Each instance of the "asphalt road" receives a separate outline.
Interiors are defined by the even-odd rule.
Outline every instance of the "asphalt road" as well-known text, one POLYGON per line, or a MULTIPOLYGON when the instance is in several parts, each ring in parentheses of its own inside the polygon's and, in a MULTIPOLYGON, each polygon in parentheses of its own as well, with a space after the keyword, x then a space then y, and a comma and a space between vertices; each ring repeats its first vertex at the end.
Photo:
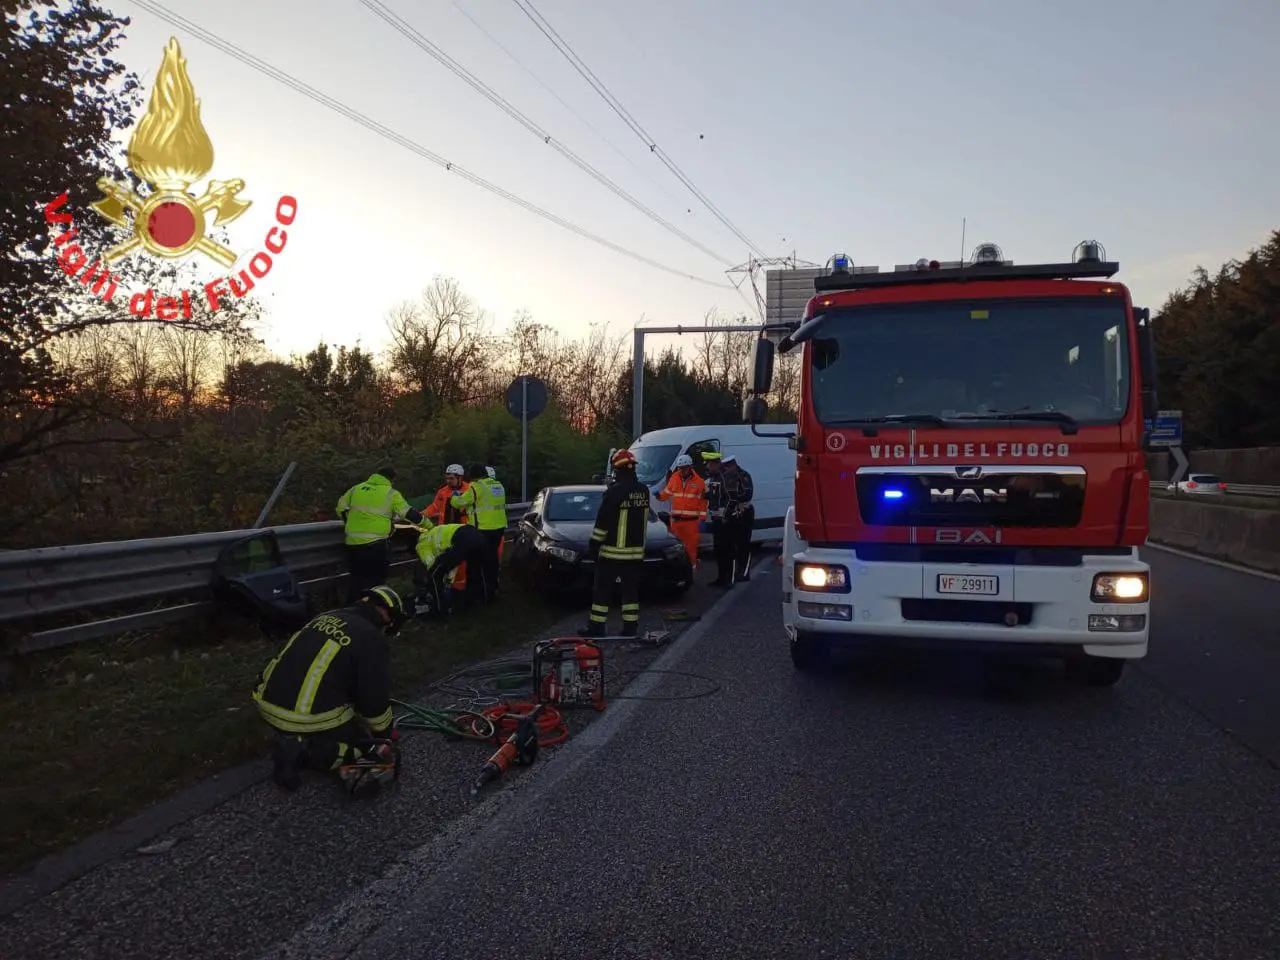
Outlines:
MULTIPOLYGON (((115 960, 240 960, 252 957, 383 875, 398 859, 431 840, 478 805, 468 790, 493 746, 450 741, 435 733, 418 732, 405 735, 405 775, 395 791, 352 805, 335 785, 312 776, 297 795, 284 794, 268 782, 258 782, 229 800, 155 836, 138 851, 115 859, 0 918, 0 956, 7 960, 115 960)), ((678 607, 698 616, 723 594, 704 585, 714 572, 712 563, 697 571, 698 584, 677 603, 660 603, 657 598, 644 598, 641 629, 659 629, 663 611, 678 607)), ((605 672, 619 685, 659 656, 653 648, 607 641, 605 672)), ((573 743, 584 730, 609 716, 589 711, 566 713, 573 743)), ((585 622, 585 612, 571 614, 546 636, 566 635, 585 622)), ((447 706, 454 697, 438 695, 422 699, 424 705, 447 706)), ((671 622, 675 635, 697 623, 671 622)), ((564 747, 556 746, 543 755, 549 758, 564 747)))
MULTIPOLYGON (((620 702, 572 746, 432 843, 410 852, 384 877, 264 956, 327 958, 735 958, 1199 958, 1251 960, 1280 957, 1280 747, 1274 719, 1280 684, 1280 584, 1151 550, 1155 576, 1153 654, 1111 691, 1073 688, 1049 665, 991 677, 971 658, 862 663, 816 678, 793 671, 781 638, 777 567, 766 567, 729 612, 659 665, 716 679, 722 693, 681 700, 620 702)), ((706 689, 695 677, 664 675, 649 693, 669 697, 706 689)))

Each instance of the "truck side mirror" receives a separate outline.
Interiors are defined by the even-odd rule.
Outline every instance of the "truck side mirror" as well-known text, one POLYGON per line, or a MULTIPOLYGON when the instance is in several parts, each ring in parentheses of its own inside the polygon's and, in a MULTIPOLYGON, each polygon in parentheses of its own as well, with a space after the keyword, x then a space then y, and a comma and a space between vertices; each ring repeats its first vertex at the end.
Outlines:
POLYGON ((750 393, 757 395, 769 393, 771 389, 776 346, 772 341, 762 337, 756 340, 754 344, 752 362, 752 374, 749 389, 750 393))
POLYGON ((1134 310, 1139 350, 1139 363, 1141 382, 1141 397, 1143 418, 1154 424, 1158 414, 1157 380, 1156 357, 1149 308, 1137 308, 1134 310))
POLYGON ((767 403, 763 397, 755 396, 748 396, 743 402, 742 416, 744 421, 751 424, 757 424, 763 422, 768 410, 767 403))

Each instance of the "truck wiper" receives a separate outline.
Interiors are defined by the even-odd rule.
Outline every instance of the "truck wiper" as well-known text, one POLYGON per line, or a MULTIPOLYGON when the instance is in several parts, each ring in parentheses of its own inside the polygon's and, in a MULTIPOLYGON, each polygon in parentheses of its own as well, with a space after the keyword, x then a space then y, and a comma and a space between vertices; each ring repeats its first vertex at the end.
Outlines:
POLYGON ((865 436, 870 437, 877 436, 877 425, 916 424, 926 424, 946 429, 948 422, 938 415, 927 413, 917 414, 899 414, 876 417, 867 417, 835 421, 827 421, 823 424, 828 427, 860 428, 865 436))
POLYGON ((968 414, 958 415, 952 419, 969 421, 973 420, 1018 421, 1046 421, 1060 424, 1063 435, 1073 435, 1078 432, 1079 424, 1077 420, 1069 415, 1060 411, 1039 410, 1041 411, 1026 410, 1009 412, 992 412, 984 414, 968 414))

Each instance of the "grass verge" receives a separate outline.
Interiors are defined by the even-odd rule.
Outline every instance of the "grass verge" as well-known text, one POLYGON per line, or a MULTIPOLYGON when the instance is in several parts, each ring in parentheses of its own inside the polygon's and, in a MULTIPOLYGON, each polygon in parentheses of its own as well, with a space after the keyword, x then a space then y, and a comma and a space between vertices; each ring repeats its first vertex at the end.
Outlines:
MULTIPOLYGON (((0 696, 0 723, 10 736, 0 759, 0 821, 6 825, 0 851, 0 875, 22 870, 41 857, 113 825, 193 782, 266 753, 268 736, 248 696, 262 668, 284 643, 252 630, 233 638, 212 636, 207 624, 190 629, 108 640, 31 661, 24 677, 0 696)), ((465 614, 445 625, 411 623, 393 643, 393 685, 395 696, 410 696, 463 663, 480 660, 519 644, 563 618, 566 612, 511 584, 496 607, 465 614)), ((393 583, 406 596, 411 594, 406 581, 393 583)))

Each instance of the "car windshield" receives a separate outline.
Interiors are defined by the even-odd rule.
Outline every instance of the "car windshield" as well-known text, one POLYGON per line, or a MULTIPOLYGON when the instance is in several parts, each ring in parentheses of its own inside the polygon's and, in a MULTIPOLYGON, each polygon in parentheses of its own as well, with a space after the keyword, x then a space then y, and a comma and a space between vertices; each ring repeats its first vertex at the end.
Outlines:
MULTIPOLYGON (((550 522, 594 522, 596 518, 604 492, 603 488, 581 491, 561 491, 552 493, 548 496, 545 509, 544 519, 550 522)), ((658 518, 651 507, 648 513, 648 522, 657 522, 658 518)))
POLYGON ((1129 350, 1124 303, 1115 296, 939 302, 866 306, 832 311, 810 347, 810 381, 815 414, 825 425, 879 418, 903 418, 949 426, 951 421, 1030 419, 1054 418, 1093 424, 1116 423, 1129 406, 1129 350))
POLYGON ((655 445, 653 446, 640 446, 629 448, 637 460, 636 473, 639 481, 649 486, 665 479, 674 460, 680 451, 679 445, 655 445))
POLYGON ((561 492, 551 494, 548 498, 545 510, 545 519, 554 522, 569 522, 573 521, 594 522, 603 496, 603 490, 591 490, 587 491, 561 492))

